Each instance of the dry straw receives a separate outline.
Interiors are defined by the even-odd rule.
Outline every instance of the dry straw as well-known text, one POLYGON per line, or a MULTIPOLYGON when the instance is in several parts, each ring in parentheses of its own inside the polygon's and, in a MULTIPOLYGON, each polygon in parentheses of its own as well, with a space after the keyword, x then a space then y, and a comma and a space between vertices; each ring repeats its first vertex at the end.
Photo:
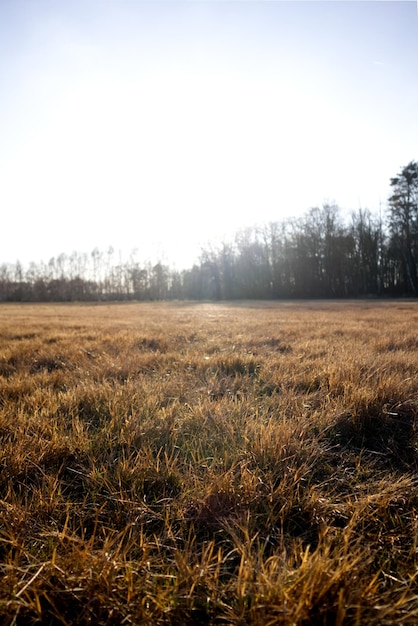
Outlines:
POLYGON ((246 624, 265 625, 352 624, 414 624, 418 621, 417 566, 417 456, 418 343, 415 330, 418 319, 417 303, 317 303, 256 305, 172 304, 1 306, 0 311, 0 425, 1 449, 0 494, 0 617, 4 624, 246 624))

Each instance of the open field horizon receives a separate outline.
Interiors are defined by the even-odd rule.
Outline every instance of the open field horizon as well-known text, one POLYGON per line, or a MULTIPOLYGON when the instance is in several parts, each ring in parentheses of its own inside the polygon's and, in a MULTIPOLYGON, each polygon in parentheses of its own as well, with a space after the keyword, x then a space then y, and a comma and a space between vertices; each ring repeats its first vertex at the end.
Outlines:
POLYGON ((0 618, 4 624, 196 624, 271 625, 346 624, 413 625, 418 619, 417 569, 418 561, 418 336, 418 301, 406 300, 191 302, 0 305, 0 573, 0 618))

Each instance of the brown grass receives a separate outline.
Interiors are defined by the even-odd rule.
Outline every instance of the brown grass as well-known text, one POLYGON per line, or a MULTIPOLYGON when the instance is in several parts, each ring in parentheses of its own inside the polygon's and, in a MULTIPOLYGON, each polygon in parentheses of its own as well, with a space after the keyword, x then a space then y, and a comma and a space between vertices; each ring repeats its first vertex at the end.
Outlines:
POLYGON ((0 308, 0 617, 3 624, 195 624, 272 625, 415 624, 418 620, 417 564, 418 553, 417 430, 418 398, 418 303, 317 303, 63 305, 5 305, 0 308))

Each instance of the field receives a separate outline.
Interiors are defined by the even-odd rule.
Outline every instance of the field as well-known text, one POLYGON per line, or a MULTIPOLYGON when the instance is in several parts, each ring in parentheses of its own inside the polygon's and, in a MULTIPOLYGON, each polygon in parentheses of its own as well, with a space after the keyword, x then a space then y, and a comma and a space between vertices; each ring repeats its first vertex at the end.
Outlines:
POLYGON ((2 624, 115 624, 346 625, 412 625, 418 622, 418 435, 418 302, 344 302, 204 304, 1 305, 0 310, 0 620, 2 624))

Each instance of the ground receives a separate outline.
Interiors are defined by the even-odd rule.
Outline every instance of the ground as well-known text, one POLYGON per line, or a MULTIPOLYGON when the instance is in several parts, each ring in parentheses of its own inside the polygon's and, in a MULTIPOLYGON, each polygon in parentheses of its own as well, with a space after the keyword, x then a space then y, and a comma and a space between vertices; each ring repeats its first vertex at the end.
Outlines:
POLYGON ((0 310, 0 430, 1 444, 0 489, 0 614, 4 624, 287 624, 415 624, 418 618, 418 596, 416 592, 418 522, 417 512, 418 302, 350 302, 144 303, 84 305, 1 305, 0 310))

